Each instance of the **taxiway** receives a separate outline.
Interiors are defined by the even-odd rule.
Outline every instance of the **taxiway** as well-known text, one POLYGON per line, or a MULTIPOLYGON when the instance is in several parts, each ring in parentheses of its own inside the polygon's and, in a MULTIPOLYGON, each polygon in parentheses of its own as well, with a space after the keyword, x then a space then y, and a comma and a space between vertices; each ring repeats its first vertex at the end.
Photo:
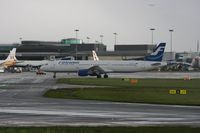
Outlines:
MULTIPOLYGON (((87 126, 100 126, 104 125, 113 126, 134 126, 177 125, 200 126, 200 107, 196 106, 187 106, 165 105, 140 104, 130 103, 106 102, 93 101, 85 100, 79 100, 57 99, 46 98, 42 96, 46 90, 51 89, 64 88, 68 88, 79 87, 75 85, 60 84, 56 84, 56 80, 52 78, 52 74, 42 75, 39 76, 34 73, 28 73, 21 73, 17 74, 5 73, 0 74, 0 126, 46 126, 65 125, 80 126, 78 125, 87 126)), ((61 74, 60 77, 67 75, 61 74)), ((145 73, 141 73, 141 77, 145 73)), ((75 74, 70 76, 75 77, 75 74)), ((163 74, 161 74, 163 78, 163 74)))

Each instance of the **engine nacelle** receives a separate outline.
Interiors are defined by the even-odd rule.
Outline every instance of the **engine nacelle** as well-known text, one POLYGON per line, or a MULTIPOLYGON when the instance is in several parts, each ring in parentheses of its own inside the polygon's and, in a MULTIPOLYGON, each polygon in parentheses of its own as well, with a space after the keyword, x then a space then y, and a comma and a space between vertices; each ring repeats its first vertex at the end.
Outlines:
POLYGON ((88 76, 89 74, 88 73, 88 69, 83 69, 78 71, 78 76, 88 76))
POLYGON ((97 76, 97 74, 88 70, 89 69, 81 69, 83 70, 79 70, 78 73, 79 76, 97 76))

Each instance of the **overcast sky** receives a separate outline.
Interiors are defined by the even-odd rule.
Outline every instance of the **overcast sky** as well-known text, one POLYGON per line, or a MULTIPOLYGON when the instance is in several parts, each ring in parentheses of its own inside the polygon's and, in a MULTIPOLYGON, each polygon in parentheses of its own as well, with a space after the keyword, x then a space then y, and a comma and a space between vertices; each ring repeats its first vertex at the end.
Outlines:
POLYGON ((151 44, 151 33, 150 28, 155 28, 154 35, 154 43, 167 42, 167 51, 170 51, 170 36, 169 29, 174 29, 173 36, 173 51, 196 51, 197 47, 197 40, 200 40, 200 0, 0 0, 0 43, 8 43, 19 42, 20 38, 24 40, 59 41, 63 38, 68 38, 75 37, 74 29, 79 29, 78 37, 86 42, 87 42, 86 37, 91 37, 90 42, 100 41, 100 34, 104 35, 103 39, 103 43, 107 45, 108 50, 113 50, 114 40, 114 32, 118 33, 117 40, 118 44, 151 44))

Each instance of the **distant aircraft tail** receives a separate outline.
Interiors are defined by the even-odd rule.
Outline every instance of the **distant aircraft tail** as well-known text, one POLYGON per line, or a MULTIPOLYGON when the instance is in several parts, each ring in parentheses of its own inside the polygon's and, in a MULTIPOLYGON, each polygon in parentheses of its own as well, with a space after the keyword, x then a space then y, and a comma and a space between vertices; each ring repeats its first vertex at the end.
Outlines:
POLYGON ((92 49, 93 59, 95 61, 99 61, 99 59, 95 51, 93 50, 92 49))
POLYGON ((10 52, 8 56, 5 61, 16 61, 17 60, 16 57, 16 48, 13 48, 10 52))
POLYGON ((153 54, 152 52, 149 56, 145 56, 145 60, 148 61, 162 61, 163 56, 166 44, 167 43, 161 43, 154 49, 153 54))
POLYGON ((200 57, 198 56, 197 56, 193 58, 191 65, 193 68, 200 68, 200 57))
POLYGON ((10 52, 7 58, 2 62, 1 61, 1 65, 5 68, 15 65, 17 60, 15 56, 16 54, 16 48, 13 48, 10 52))

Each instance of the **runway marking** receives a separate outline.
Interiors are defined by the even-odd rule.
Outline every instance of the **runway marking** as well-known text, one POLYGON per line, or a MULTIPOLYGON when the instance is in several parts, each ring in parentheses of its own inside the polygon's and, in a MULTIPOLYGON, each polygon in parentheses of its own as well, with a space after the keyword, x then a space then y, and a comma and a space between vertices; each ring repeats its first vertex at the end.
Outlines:
MULTIPOLYGON (((56 111, 40 110, 26 110, 22 109, 24 110, 16 109, 0 109, 0 113, 11 113, 24 114, 28 114, 43 115, 59 115, 74 116, 83 116, 98 117, 106 117, 104 116, 111 117, 116 117, 116 115, 112 115, 108 113, 101 113, 95 112, 97 113, 91 112, 82 112, 66 111, 60 111, 54 110, 56 111)), ((119 117, 118 115, 117 117, 119 117)))
POLYGON ((60 111, 54 110, 56 111, 42 110, 21 109, 0 109, 0 113, 12 113, 23 114, 27 116, 28 114, 33 115, 39 115, 38 117, 41 117, 41 119, 36 119, 31 122, 26 119, 20 120, 22 119, 18 119, 18 117, 13 120, 7 121, 6 122, 2 121, 1 120, 0 125, 4 124, 9 125, 9 124, 20 125, 41 125, 68 125, 72 124, 73 126, 76 125, 78 126, 83 125, 113 125, 117 126, 118 125, 124 126, 129 125, 129 126, 160 125, 190 125, 194 126, 194 123, 197 127, 198 126, 200 122, 198 118, 197 119, 193 119, 192 123, 189 118, 185 117, 181 118, 177 117, 173 117, 173 115, 165 114, 158 114, 160 115, 164 115, 164 117, 162 116, 157 116, 160 118, 155 118, 156 113, 147 113, 135 112, 131 114, 125 114, 125 116, 123 111, 121 115, 120 116, 120 112, 113 112, 115 113, 109 112, 93 112, 95 111, 87 112, 82 112, 79 110, 81 112, 68 111, 60 111), (54 120, 53 119, 53 122, 51 117, 47 118, 49 119, 43 120, 41 115, 52 115, 53 117, 57 115, 63 117, 63 119, 54 120), (85 117, 88 118, 84 120, 80 119, 77 119, 75 123, 75 121, 65 121, 65 116, 69 116, 69 118, 76 116, 76 118, 79 117, 85 117), (87 120, 92 118, 102 118, 105 120, 101 121, 89 121, 87 120))
POLYGON ((166 122, 167 121, 178 121, 186 119, 188 119, 186 116, 182 117, 176 115, 178 114, 169 114, 163 113, 165 114, 159 113, 161 114, 156 113, 152 113, 134 112, 118 112, 114 111, 114 112, 107 111, 102 112, 94 111, 86 112, 79 110, 81 112, 68 111, 61 111, 53 110, 51 111, 47 110, 21 109, 10 109, 2 108, 1 110, 0 108, 0 113, 8 113, 21 114, 25 114, 42 115, 56 115, 73 116, 79 116, 84 117, 88 116, 90 117, 113 118, 130 119, 136 119, 154 121, 162 121, 164 118, 166 122), (158 118, 155 118, 155 116, 158 116, 158 118))

